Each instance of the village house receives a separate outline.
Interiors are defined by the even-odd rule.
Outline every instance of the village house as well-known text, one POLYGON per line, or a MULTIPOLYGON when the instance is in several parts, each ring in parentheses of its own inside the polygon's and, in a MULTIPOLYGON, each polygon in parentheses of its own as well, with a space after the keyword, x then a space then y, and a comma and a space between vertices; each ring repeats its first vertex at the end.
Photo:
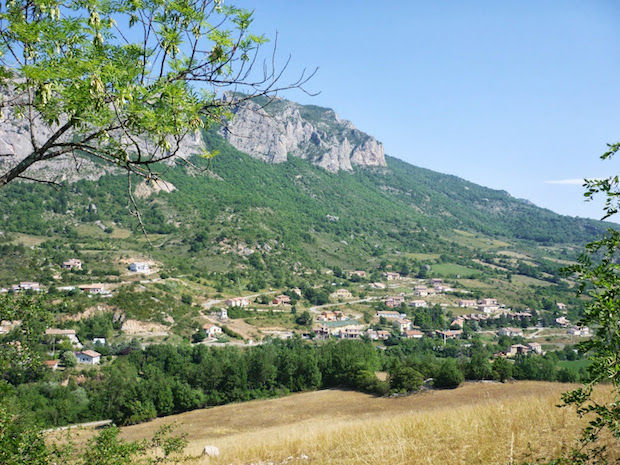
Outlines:
POLYGON ((462 308, 472 308, 477 306, 477 301, 475 300, 466 300, 460 299, 458 305, 462 308))
POLYGON ((350 272, 350 276, 357 276, 361 278, 366 278, 367 274, 365 271, 357 270, 350 272))
POLYGON ((510 346, 506 353, 507 356, 512 357, 518 355, 524 355, 528 354, 531 350, 530 347, 520 344, 515 344, 510 346))
POLYGON ((223 321, 228 320, 227 308, 221 308, 220 311, 219 315, 219 319, 223 321))
POLYGON ((340 311, 323 311, 318 315, 317 320, 320 321, 341 321, 346 319, 345 315, 340 311))
POLYGON ((78 348, 82 348, 83 346, 77 337, 76 331, 72 329, 47 328, 44 335, 51 336, 54 341, 58 338, 65 338, 69 340, 73 345, 73 346, 78 348))
POLYGON ((25 290, 40 291, 40 284, 37 282, 20 282, 18 287, 22 290, 25 290))
POLYGON ((433 294, 434 294, 434 289, 429 289, 427 286, 423 285, 418 285, 414 287, 414 295, 422 297, 427 296, 433 294))
POLYGON ((94 345, 106 345, 106 338, 102 337, 94 337, 92 341, 94 345))
POLYGON ((404 331, 403 332, 403 336, 408 339, 419 339, 423 337, 423 333, 421 331, 417 330, 406 330, 404 331))
POLYGON ((334 336, 339 337, 344 330, 349 329, 355 329, 359 330, 363 329, 363 325, 360 325, 356 320, 348 319, 347 320, 333 321, 329 321, 323 322, 318 326, 318 331, 315 329, 314 331, 317 336, 321 336, 330 335, 334 336))
POLYGON ((29 291, 38 292, 42 291, 38 282, 20 282, 19 284, 15 284, 11 286, 11 291, 15 293, 22 291, 29 291))
POLYGON ((463 331, 461 330, 436 330, 435 333, 439 336, 443 338, 444 342, 448 339, 452 339, 456 338, 461 335, 462 335, 463 331))
POLYGON ((435 286, 436 285, 442 285, 443 283, 443 279, 439 278, 432 278, 430 281, 431 285, 435 286))
POLYGON ((389 308, 394 308, 399 306, 406 301, 404 295, 399 295, 397 296, 389 296, 384 300, 385 305, 389 308))
POLYGON ((95 351, 91 350, 84 350, 86 351, 77 352, 76 355, 78 363, 85 364, 95 365, 100 363, 101 354, 95 351))
POLYGON ((82 264, 81 260, 73 258, 63 262, 61 266, 62 269, 77 270, 82 270, 82 264))
POLYGON ((150 271, 150 267, 148 263, 146 262, 131 262, 129 266, 129 270, 133 272, 142 273, 149 273, 150 271))
MULTIPOLYGON (((488 314, 494 313, 498 311, 500 309, 498 305, 494 304, 481 304, 478 306, 478 310, 483 313, 488 314)), ((490 299, 483 299, 486 300, 492 300, 490 299)))
POLYGON ((369 285, 369 286, 374 289, 385 289, 386 287, 387 286, 383 283, 379 282, 374 282, 369 285))
POLYGON ((272 304, 275 305, 287 305, 291 303, 291 298, 287 295, 282 294, 277 296, 272 300, 272 304))
POLYGON ((556 303, 558 309, 561 310, 566 310, 567 307, 566 304, 559 302, 556 303))
POLYGON ((543 352, 542 347, 540 343, 532 342, 530 343, 527 344, 527 345, 531 350, 531 351, 536 353, 539 354, 543 354, 543 352))
POLYGON ((408 305, 411 307, 418 308, 423 308, 428 306, 426 302, 427 301, 421 300, 412 300, 414 301, 410 301, 408 305))
POLYGON ((350 299, 353 297, 350 291, 346 289, 342 288, 337 290, 330 294, 331 298, 336 300, 341 299, 350 299))
POLYGON ((361 335, 361 333, 360 329, 354 328, 346 328, 342 330, 341 330, 339 334, 340 338, 345 339, 359 339, 361 335))
POLYGON ((450 327, 457 327, 462 329, 465 321, 463 318, 456 318, 451 322, 450 327))
POLYGON ((586 337, 590 335, 590 332, 588 327, 583 327, 573 326, 567 330, 567 334, 573 336, 586 337))
POLYGON ((403 279, 402 278, 402 277, 399 273, 395 272, 384 272, 383 275, 388 281, 399 280, 403 279))
POLYGON ((207 323, 203 325, 203 329, 205 333, 208 338, 215 338, 223 334, 222 328, 216 325, 209 323, 207 323))
POLYGON ((64 292, 68 292, 73 291, 77 288, 74 286, 60 286, 56 288, 59 291, 64 292))
POLYGON ((523 330, 518 328, 508 327, 504 328, 502 328, 498 330, 497 335, 499 336, 503 336, 514 337, 523 336, 523 330))
POLYGON ((479 304, 483 306, 498 306, 498 302, 497 299, 491 298, 484 298, 486 299, 482 299, 479 304))
POLYGON ((314 334, 317 339, 325 339, 329 338, 330 332, 328 327, 323 325, 322 325, 313 329, 314 334))
POLYGON ((55 371, 58 369, 59 365, 59 360, 47 360, 43 362, 45 366, 53 371, 55 371))
POLYGON ((102 284, 89 284, 87 285, 81 285, 80 284, 79 289, 88 294, 93 295, 102 295, 109 294, 109 293, 102 284))
POLYGON ((230 307, 245 307, 249 306, 250 303, 247 297, 236 297, 234 298, 226 299, 225 304, 230 307))
POLYGON ((562 316, 560 317, 555 319, 555 323, 561 326, 565 327, 570 325, 572 323, 566 317, 562 316))
POLYGON ((449 286, 442 284, 436 284, 432 286, 435 293, 442 293, 452 291, 452 287, 451 289, 449 286))
POLYGON ((401 313, 396 311, 379 310, 376 315, 380 318, 382 317, 388 319, 392 319, 399 318, 401 317, 401 313))
POLYGON ((367 331, 367 335, 369 339, 374 340, 384 340, 388 339, 391 335, 392 334, 388 331, 384 330, 376 330, 368 329, 367 331))
POLYGON ((412 324, 411 320, 402 318, 396 318, 393 323, 400 333, 402 333, 407 330, 411 330, 412 324))

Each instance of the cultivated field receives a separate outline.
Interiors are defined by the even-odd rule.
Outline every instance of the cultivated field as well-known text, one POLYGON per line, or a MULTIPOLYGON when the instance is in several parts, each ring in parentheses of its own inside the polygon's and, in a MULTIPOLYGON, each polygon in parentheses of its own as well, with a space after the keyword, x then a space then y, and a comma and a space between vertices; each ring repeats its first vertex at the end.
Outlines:
MULTIPOLYGON (((517 464, 521 461, 555 453, 572 444, 579 427, 574 410, 557 408, 560 393, 572 387, 566 384, 534 382, 504 383, 468 383, 455 390, 432 391, 406 397, 380 398, 350 391, 330 390, 292 395, 286 398, 250 402, 194 411, 124 428, 121 435, 127 439, 149 438, 162 424, 177 423, 177 430, 188 434, 188 453, 199 455, 205 445, 216 445, 222 454, 216 459, 201 458, 196 462, 203 464, 291 464, 373 464, 380 465, 413 464, 437 465, 450 464, 517 464)), ((79 435, 86 437, 92 433, 83 430, 79 435)))

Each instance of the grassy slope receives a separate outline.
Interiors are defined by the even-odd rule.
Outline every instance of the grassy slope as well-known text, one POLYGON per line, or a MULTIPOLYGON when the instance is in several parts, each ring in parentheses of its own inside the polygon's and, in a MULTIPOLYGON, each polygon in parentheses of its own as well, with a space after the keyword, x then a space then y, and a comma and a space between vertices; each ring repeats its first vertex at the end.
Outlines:
POLYGON ((535 457, 556 452, 563 446, 570 444, 578 429, 576 415, 570 410, 556 408, 560 394, 571 386, 554 383, 521 382, 508 384, 466 384, 455 390, 433 391, 402 398, 378 398, 355 392, 334 390, 297 394, 284 398, 230 405, 185 413, 126 428, 122 432, 126 439, 141 439, 151 436, 162 424, 177 423, 179 431, 188 433, 190 454, 199 454, 206 444, 219 446, 222 456, 207 463, 228 464, 244 464, 266 462, 283 463, 288 456, 296 457, 288 463, 331 464, 353 464, 364 463, 382 465, 401 463, 414 464, 470 464, 519 463, 529 453, 535 457), (307 460, 298 459, 303 454, 309 456, 307 460))

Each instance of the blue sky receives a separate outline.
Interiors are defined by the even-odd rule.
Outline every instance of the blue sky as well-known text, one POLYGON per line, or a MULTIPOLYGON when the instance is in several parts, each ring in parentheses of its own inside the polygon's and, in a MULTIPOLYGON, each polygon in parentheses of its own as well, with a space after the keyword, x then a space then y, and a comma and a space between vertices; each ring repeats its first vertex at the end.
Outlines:
POLYGON ((525 198, 557 212, 574 216, 601 217, 601 202, 584 203, 579 178, 606 176, 620 172, 620 159, 606 163, 597 159, 608 143, 620 140, 620 28, 620 1, 426 1, 329 1, 241 0, 233 3, 255 11, 254 30, 273 38, 278 31, 278 58, 292 55, 288 78, 304 68, 321 68, 307 88, 322 93, 314 98, 295 91, 282 96, 304 103, 330 107, 384 144, 387 153, 416 165, 451 174, 525 198))

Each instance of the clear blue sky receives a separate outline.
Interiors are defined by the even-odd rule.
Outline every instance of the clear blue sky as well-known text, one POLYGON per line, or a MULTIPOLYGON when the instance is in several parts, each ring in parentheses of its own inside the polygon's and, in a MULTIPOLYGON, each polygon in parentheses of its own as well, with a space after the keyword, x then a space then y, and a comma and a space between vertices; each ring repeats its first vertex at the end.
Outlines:
POLYGON ((329 107, 382 142, 388 154, 422 167, 453 174, 480 184, 499 189, 564 214, 600 218, 600 203, 584 203, 579 178, 606 176, 620 172, 620 160, 602 162, 598 158, 608 143, 620 140, 620 1, 385 1, 349 1, 233 0, 236 5, 255 10, 254 30, 273 37, 278 30, 278 56, 292 55, 291 71, 318 66, 320 70, 308 87, 321 94, 313 98, 294 91, 282 96, 301 102, 329 107))

